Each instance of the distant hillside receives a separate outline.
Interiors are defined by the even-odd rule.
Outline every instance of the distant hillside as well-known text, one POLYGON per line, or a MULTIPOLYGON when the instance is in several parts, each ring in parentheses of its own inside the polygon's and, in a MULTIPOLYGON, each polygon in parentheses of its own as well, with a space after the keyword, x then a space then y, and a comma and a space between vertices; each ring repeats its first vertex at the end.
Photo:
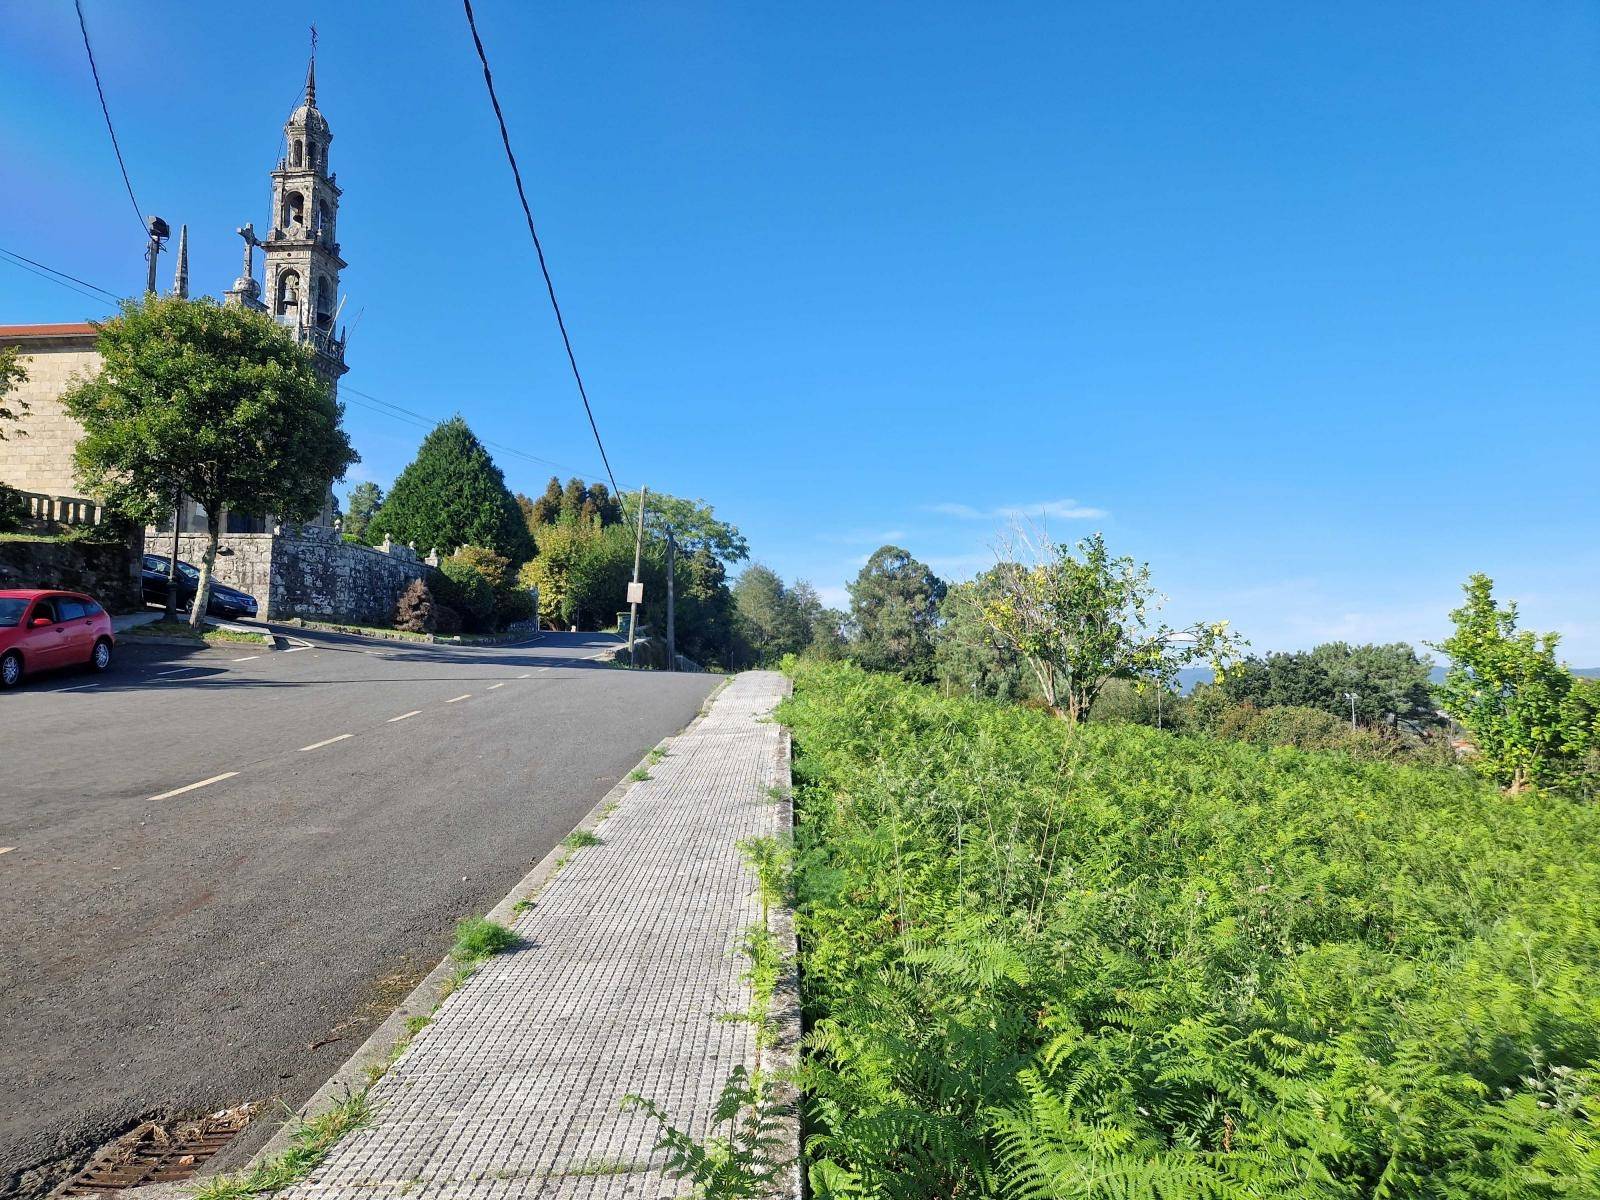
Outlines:
MULTIPOLYGON (((1179 670, 1179 686, 1181 694, 1188 694, 1198 684, 1212 682, 1214 672, 1208 667, 1190 667, 1179 670)), ((1600 666, 1586 668, 1571 668, 1575 675, 1600 678, 1600 666)), ((1432 671, 1430 677, 1433 683, 1443 683, 1446 671, 1444 667, 1436 666, 1432 671)))

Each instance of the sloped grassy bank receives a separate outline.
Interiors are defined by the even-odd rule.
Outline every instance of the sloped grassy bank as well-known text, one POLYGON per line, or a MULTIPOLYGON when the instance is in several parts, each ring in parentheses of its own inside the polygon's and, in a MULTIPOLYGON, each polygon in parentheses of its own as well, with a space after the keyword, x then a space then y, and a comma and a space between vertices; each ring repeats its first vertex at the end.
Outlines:
POLYGON ((1070 728, 1038 712, 949 697, 845 666, 801 663, 780 718, 794 729, 799 835, 795 878, 808 1018, 809 1163, 817 1196, 1298 1197, 1597 1197, 1600 1190, 1600 822, 1595 810, 1538 795, 1505 797, 1461 774, 1169 735, 1136 726, 1070 728))

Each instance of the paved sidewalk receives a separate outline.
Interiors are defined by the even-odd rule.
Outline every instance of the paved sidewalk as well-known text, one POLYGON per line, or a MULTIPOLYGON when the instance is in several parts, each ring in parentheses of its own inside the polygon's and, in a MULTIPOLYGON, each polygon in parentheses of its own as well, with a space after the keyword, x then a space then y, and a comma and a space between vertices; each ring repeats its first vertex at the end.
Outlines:
POLYGON ((750 1004, 737 947, 743 930, 760 919, 759 898, 735 844, 744 838, 777 834, 788 810, 773 801, 768 788, 787 779, 785 733, 765 718, 788 688, 783 675, 749 671, 719 693, 707 715, 667 746, 668 753, 596 829, 602 844, 578 850, 515 925, 524 946, 490 961, 443 1005, 369 1097, 378 1110, 373 1125, 344 1139, 309 1179, 286 1194, 296 1200, 355 1197, 564 1198, 626 1197, 635 1200, 688 1194, 687 1186, 664 1176, 653 1148, 660 1127, 642 1113, 621 1111, 622 1097, 633 1092, 655 1101, 695 1136, 705 1135, 711 1108, 732 1067, 755 1060, 754 1028, 722 1018, 750 1004))

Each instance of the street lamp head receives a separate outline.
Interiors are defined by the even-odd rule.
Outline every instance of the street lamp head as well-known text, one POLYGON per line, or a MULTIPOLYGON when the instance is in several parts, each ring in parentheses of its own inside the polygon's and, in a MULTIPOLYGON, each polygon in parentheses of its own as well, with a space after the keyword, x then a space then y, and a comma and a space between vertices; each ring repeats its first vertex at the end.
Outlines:
POLYGON ((166 221, 158 216, 151 216, 148 220, 148 231, 151 237, 157 239, 164 239, 170 237, 170 227, 166 221))

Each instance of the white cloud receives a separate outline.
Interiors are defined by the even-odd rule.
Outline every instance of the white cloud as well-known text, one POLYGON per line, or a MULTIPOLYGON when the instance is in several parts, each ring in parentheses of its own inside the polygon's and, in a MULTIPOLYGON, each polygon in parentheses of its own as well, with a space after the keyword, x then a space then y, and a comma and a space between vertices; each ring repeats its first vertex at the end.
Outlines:
POLYGON ((1010 520, 1051 518, 1067 520, 1091 520, 1109 516, 1106 510, 1081 504, 1071 499, 1059 499, 1026 504, 1007 504, 988 509, 980 509, 963 503, 949 502, 927 506, 928 511, 965 520, 1010 520))

